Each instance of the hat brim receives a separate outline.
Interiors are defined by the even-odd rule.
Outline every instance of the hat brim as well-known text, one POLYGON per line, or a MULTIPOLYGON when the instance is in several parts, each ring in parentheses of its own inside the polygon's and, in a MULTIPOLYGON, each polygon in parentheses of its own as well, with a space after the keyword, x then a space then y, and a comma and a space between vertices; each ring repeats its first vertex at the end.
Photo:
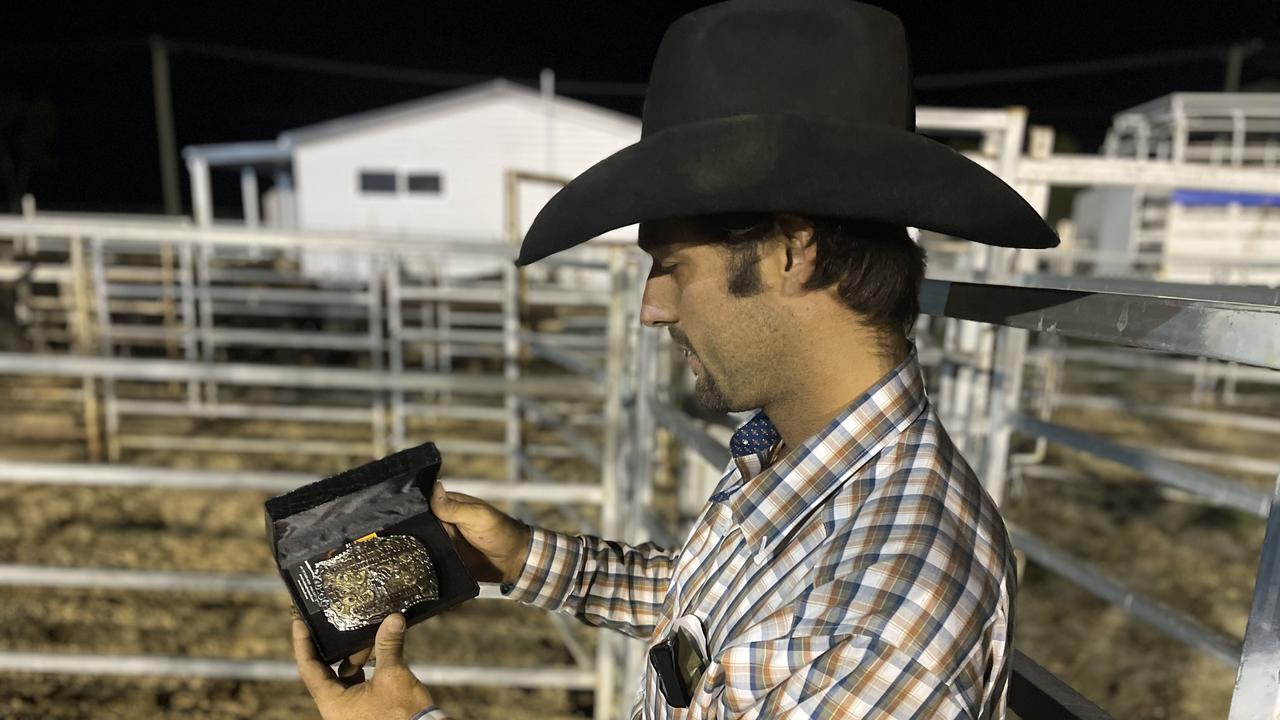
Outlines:
POLYGON ((626 225, 667 218, 718 213, 784 212, 821 217, 848 217, 917 227, 995 246, 1040 249, 1058 246, 1059 239, 1032 207, 1014 190, 989 171, 948 147, 918 134, 888 126, 818 122, 795 115, 741 115, 682 125, 650 135, 595 164, 561 189, 540 211, 522 242, 517 265, 526 265, 626 225))

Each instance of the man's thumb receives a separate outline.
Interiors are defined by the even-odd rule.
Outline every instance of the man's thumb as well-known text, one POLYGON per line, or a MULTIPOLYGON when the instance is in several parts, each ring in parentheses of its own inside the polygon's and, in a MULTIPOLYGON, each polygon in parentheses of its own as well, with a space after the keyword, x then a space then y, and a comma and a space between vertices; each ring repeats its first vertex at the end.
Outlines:
POLYGON ((458 508, 459 503, 449 497, 442 483, 437 481, 434 486, 430 500, 430 505, 433 513, 442 521, 456 523, 459 515, 458 508))
POLYGON ((375 637, 374 648, 376 660, 375 671, 384 667, 404 664, 403 649, 406 625, 405 617, 399 613, 394 613, 383 620, 378 629, 375 637))
POLYGON ((475 519, 474 512, 475 508, 470 506, 469 503, 460 501, 451 496, 445 489, 441 483, 437 482, 433 490, 430 502, 433 513, 442 521, 457 525, 464 525, 475 519))

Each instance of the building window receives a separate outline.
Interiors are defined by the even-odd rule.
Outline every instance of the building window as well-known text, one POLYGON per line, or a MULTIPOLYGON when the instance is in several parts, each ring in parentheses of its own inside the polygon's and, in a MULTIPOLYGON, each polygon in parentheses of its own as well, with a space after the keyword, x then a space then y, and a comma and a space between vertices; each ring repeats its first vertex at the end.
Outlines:
POLYGON ((359 177, 360 190, 364 193, 395 193, 397 189, 396 176, 395 172, 377 171, 361 171, 359 177))
POLYGON ((440 194, 442 190, 441 176, 437 173, 412 173, 408 175, 408 191, 411 193, 421 193, 440 194))

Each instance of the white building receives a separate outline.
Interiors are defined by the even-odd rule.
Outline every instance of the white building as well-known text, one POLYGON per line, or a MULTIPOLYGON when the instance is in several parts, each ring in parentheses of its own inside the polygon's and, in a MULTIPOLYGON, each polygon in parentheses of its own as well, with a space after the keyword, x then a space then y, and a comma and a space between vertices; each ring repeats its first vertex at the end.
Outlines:
MULTIPOLYGON (((1159 190, 1139 186, 1093 187, 1077 195, 1073 211, 1078 249, 1087 262, 1079 269, 1101 275, 1147 275, 1163 281, 1280 285, 1280 196, 1252 193, 1206 192, 1193 187, 1159 190)), ((1115 115, 1103 152, 1111 157, 1200 165, 1274 170, 1280 173, 1280 93, 1173 93, 1115 115)))
MULTIPOLYGON (((183 151, 192 180, 193 205, 197 222, 211 222, 208 174, 211 168, 237 169, 241 172, 245 222, 312 231, 356 231, 494 240, 507 237, 507 175, 510 170, 568 178, 577 175, 596 162, 639 139, 640 119, 503 80, 494 81, 282 133, 275 141, 191 146, 183 151), (264 172, 274 176, 274 187, 261 199, 257 181, 264 172)), ((519 224, 521 235, 558 185, 525 181, 519 185, 519 224)), ((354 270, 334 253, 308 253, 304 260, 310 274, 345 274, 354 270)))

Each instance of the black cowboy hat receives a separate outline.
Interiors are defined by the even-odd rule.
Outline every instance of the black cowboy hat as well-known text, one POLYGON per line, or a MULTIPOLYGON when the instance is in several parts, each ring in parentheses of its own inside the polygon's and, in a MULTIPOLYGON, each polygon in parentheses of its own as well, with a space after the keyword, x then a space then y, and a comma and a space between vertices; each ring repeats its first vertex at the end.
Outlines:
POLYGON ((730 0, 686 14, 668 29, 658 50, 645 99, 641 140, 604 159, 567 184, 541 210, 524 238, 517 264, 525 265, 625 225, 665 218, 718 213, 785 212, 818 217, 845 217, 918 227, 997 246, 1029 248, 1055 247, 1059 238, 1021 196, 993 174, 948 147, 915 133, 912 75, 905 32, 898 18, 881 9, 849 0, 730 0))

